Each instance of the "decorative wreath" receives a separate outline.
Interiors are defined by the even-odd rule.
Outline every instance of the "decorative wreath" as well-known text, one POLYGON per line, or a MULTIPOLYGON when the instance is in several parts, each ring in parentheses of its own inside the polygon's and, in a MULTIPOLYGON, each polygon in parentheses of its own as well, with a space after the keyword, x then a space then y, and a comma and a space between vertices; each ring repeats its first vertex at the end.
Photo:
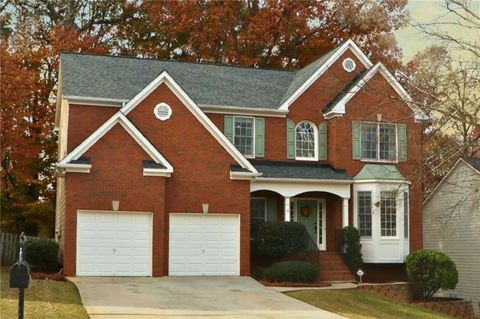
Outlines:
POLYGON ((311 207, 307 206, 303 206, 305 207, 301 207, 300 211, 302 215, 302 216, 307 217, 309 217, 310 216, 312 212, 311 207))

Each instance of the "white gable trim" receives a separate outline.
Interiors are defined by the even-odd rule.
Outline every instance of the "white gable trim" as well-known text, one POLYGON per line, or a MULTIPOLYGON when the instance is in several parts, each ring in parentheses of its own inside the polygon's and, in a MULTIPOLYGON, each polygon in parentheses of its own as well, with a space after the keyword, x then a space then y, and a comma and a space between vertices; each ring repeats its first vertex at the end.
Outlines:
POLYGON ((348 102, 364 87, 373 76, 379 72, 387 81, 397 93, 411 108, 415 115, 415 120, 423 120, 427 119, 426 115, 421 111, 416 108, 412 105, 412 99, 410 96, 402 86, 384 65, 379 61, 375 66, 371 68, 345 96, 333 106, 332 110, 325 114, 325 117, 328 118, 345 114, 345 107, 348 102))
POLYGON ((235 147, 215 125, 205 114, 199 107, 186 93, 170 75, 165 71, 164 71, 156 78, 119 110, 120 112, 126 115, 131 111, 142 101, 158 87, 164 82, 175 94, 197 119, 237 162, 241 167, 247 169, 253 173, 259 173, 251 164, 235 147))
POLYGON ((477 173, 480 174, 480 171, 479 171, 462 158, 459 158, 446 174, 434 188, 423 202, 424 206, 432 197, 444 182, 451 174, 451 173, 455 171, 458 165, 459 167, 460 163, 463 163, 469 167, 477 173))
POLYGON ((153 168, 144 169, 144 176, 153 176, 148 173, 166 174, 160 176, 165 176, 170 174, 174 171, 173 167, 165 158, 128 119, 121 112, 117 112, 93 133, 57 164, 57 167, 64 168, 68 171, 73 172, 75 167, 76 172, 80 172, 80 167, 89 167, 82 172, 88 173, 90 170, 91 164, 83 164, 71 163, 71 161, 77 160, 89 149, 108 132, 117 124, 120 124, 130 135, 155 162, 165 167, 166 168, 152 169, 153 168))
POLYGON ((349 48, 354 54, 362 63, 368 70, 373 64, 368 58, 360 49, 353 40, 349 39, 339 47, 333 55, 329 57, 325 63, 295 92, 280 106, 279 110, 288 111, 289 106, 319 78, 331 65, 335 63, 337 59, 342 56, 349 48))

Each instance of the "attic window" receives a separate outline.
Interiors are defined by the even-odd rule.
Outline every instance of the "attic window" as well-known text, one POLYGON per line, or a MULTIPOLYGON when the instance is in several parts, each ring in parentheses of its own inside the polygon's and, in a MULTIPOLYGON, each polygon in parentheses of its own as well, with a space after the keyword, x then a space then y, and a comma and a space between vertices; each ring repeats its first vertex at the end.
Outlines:
POLYGON ((343 61, 342 65, 345 71, 350 72, 354 71, 356 67, 356 64, 353 59, 349 58, 347 58, 343 61))
POLYGON ((154 109, 154 113, 155 117, 162 121, 166 121, 167 120, 171 117, 172 113, 172 110, 168 104, 162 102, 162 103, 157 104, 155 108, 154 109))

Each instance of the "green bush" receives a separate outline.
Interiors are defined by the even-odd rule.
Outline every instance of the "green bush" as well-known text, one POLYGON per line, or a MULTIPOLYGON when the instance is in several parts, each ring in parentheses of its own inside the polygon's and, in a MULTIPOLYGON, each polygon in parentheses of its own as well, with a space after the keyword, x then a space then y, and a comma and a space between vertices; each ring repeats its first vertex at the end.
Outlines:
POLYGON ((27 241, 26 246, 26 251, 25 258, 28 263, 33 271, 46 272, 50 273, 55 272, 59 270, 58 256, 59 248, 57 243, 49 240, 44 240, 40 239, 38 240, 33 240, 27 241))
POLYGON ((358 231, 354 226, 348 226, 343 228, 344 251, 342 256, 346 264, 352 273, 356 273, 363 264, 362 254, 361 252, 362 246, 360 243, 360 235, 358 231))
POLYGON ((319 270, 319 266, 309 262, 301 261, 285 261, 281 262, 275 263, 272 266, 264 270, 263 274, 265 278, 269 281, 278 282, 294 282, 309 283, 314 282, 318 280, 319 270))
POLYGON ((275 221, 273 222, 258 222, 252 224, 251 233, 251 245, 252 253, 264 255, 275 260, 277 260, 285 256, 302 250, 306 248, 308 244, 309 236, 304 225, 294 222, 275 221))
POLYGON ((414 296, 421 299, 427 299, 432 297, 440 288, 447 289, 454 289, 458 281, 458 273, 455 263, 445 254, 441 252, 432 250, 420 250, 410 253, 406 258, 406 264, 407 274, 412 286, 414 296))

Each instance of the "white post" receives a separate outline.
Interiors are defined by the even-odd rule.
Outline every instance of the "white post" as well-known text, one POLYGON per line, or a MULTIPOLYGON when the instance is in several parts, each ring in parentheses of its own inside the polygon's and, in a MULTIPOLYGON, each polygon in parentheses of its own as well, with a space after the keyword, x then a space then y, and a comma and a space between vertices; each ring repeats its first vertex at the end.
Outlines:
POLYGON ((348 208, 348 204, 349 198, 343 198, 342 213, 342 227, 345 227, 349 225, 349 219, 348 208))
POLYGON ((290 200, 290 197, 284 197, 284 202, 285 200, 284 207, 284 220, 287 222, 289 222, 291 218, 290 200))

